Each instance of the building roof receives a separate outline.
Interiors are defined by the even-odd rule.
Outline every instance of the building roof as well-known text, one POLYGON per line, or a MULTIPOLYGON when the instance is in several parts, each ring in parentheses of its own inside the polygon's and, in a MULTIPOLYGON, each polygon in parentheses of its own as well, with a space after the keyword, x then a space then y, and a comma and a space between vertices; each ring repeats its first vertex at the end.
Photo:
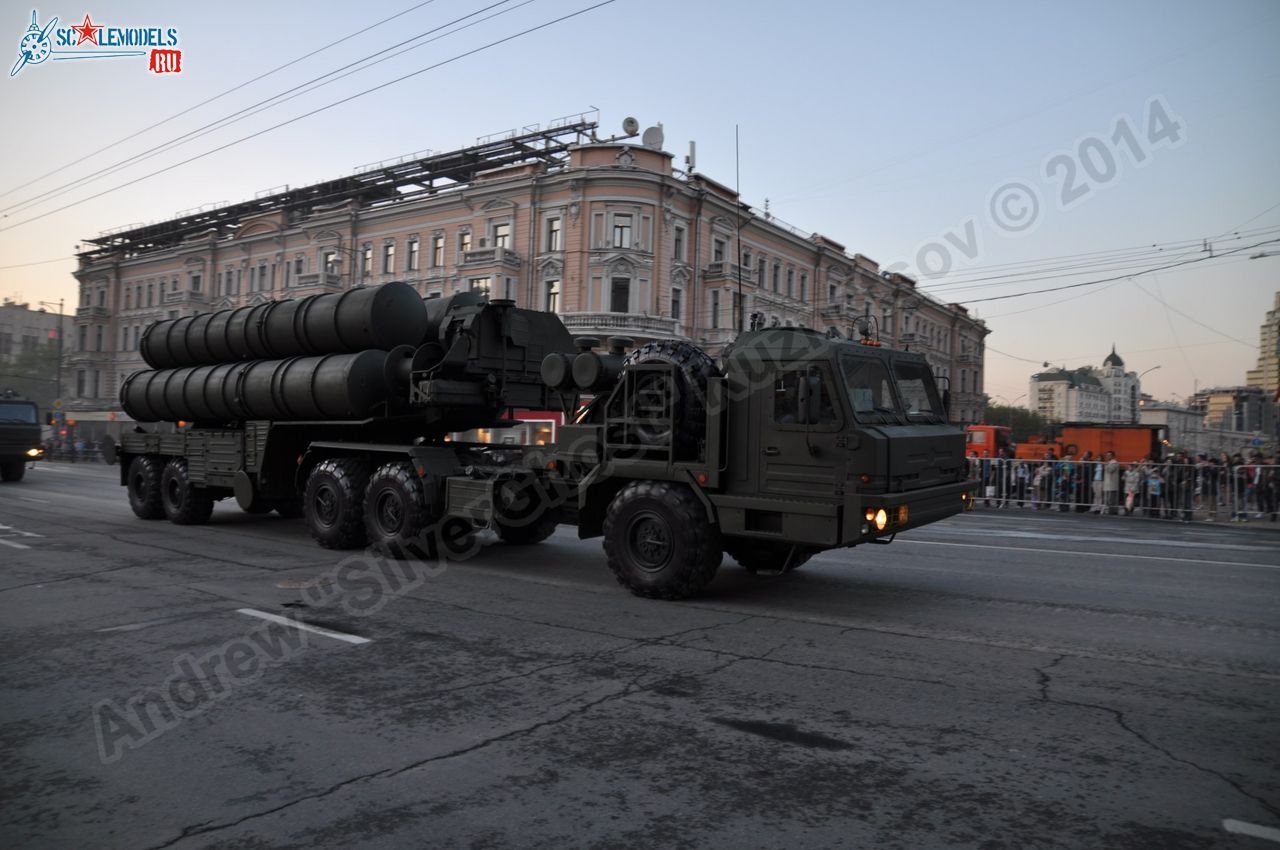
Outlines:
POLYGON ((1113 366, 1123 369, 1125 364, 1116 352, 1115 346, 1114 342, 1111 353, 1104 359, 1103 364, 1104 367, 1113 366))

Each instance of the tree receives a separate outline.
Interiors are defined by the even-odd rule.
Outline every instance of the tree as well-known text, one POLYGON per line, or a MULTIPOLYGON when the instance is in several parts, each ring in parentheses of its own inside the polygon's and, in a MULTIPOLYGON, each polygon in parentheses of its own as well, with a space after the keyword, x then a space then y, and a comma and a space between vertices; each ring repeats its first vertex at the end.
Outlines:
POLYGON ((1026 442, 1028 437, 1034 434, 1045 434, 1048 430, 1048 424, 1044 418, 1037 413, 1026 408, 1003 405, 988 405, 984 412, 983 424, 1011 427, 1011 440, 1016 443, 1026 442))
POLYGON ((0 362, 0 389, 5 390, 11 389, 20 395, 35 402, 42 411, 47 411, 57 395, 58 355, 56 340, 30 350, 20 352, 8 363, 0 362))

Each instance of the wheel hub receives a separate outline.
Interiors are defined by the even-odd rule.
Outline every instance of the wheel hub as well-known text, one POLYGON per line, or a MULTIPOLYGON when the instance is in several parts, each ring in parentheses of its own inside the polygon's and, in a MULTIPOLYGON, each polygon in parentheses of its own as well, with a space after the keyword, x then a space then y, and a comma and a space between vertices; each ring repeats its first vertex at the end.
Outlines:
POLYGON ((330 486, 321 486, 317 491, 313 500, 314 513, 317 520, 324 526, 331 526, 336 523, 338 515, 338 496, 330 486))
POLYGON ((380 526, 386 533, 393 534, 399 531, 404 521, 404 508, 400 500, 393 491, 385 491, 377 496, 375 511, 375 515, 380 526))
POLYGON ((628 539, 631 551, 638 566, 645 571, 654 572, 663 569, 670 560, 673 546, 671 528, 665 519, 655 513, 645 512, 639 514, 632 519, 628 531, 628 539))

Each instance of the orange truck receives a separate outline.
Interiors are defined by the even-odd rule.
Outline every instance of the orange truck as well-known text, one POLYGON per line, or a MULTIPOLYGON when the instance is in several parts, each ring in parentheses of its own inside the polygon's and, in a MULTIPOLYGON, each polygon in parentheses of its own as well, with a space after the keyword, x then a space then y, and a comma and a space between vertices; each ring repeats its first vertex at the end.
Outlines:
MULTIPOLYGON (((1042 460, 1045 452, 1052 449, 1056 458, 1069 454, 1078 459, 1086 452, 1092 452, 1094 457, 1100 457, 1107 451, 1115 452, 1117 460, 1123 463, 1138 461, 1148 457, 1159 459, 1166 444, 1163 426, 1140 424, 1067 423, 1060 426, 1058 436, 1033 435, 1025 442, 1015 445, 1015 457, 1022 459, 1042 460)), ((1012 444, 1010 429, 1004 426, 972 425, 966 428, 966 454, 971 456, 975 450, 981 458, 993 457, 1012 444)))

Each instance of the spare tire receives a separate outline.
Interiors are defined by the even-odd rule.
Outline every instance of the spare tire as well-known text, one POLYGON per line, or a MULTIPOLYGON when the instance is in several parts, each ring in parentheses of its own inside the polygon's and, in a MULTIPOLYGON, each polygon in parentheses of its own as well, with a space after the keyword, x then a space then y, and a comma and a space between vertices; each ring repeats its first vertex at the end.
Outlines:
MULTIPOLYGON (((650 445, 662 445, 672 441, 676 459, 691 459, 697 455, 699 445, 705 436, 707 385, 709 379, 719 377, 721 373, 712 358, 701 349, 687 342, 670 340, 646 343, 625 358, 624 367, 647 363, 667 363, 675 367, 675 387, 670 389, 674 402, 675 434, 671 435, 669 426, 634 425, 633 432, 641 441, 650 445)), ((668 374, 655 372, 639 376, 636 381, 632 404, 643 405, 647 390, 652 390, 656 398, 666 398, 668 374)), ((642 416, 644 411, 629 411, 629 415, 642 416)))

